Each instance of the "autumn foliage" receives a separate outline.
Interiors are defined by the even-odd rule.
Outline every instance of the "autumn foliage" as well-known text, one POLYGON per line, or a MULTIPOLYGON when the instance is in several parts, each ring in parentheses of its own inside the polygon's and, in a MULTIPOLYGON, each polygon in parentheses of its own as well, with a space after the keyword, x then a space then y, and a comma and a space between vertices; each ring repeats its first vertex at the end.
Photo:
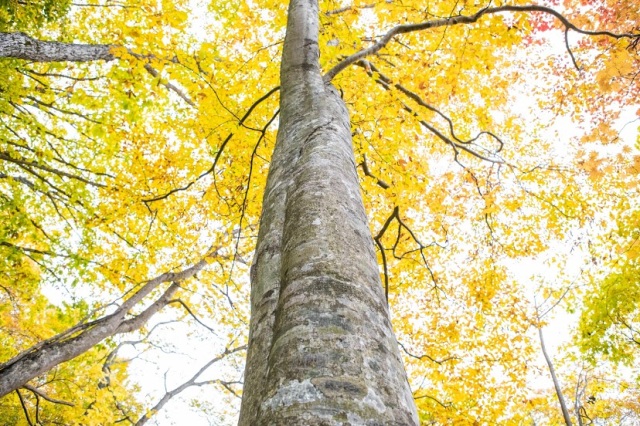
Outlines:
MULTIPOLYGON (((640 6, 633 0, 553 1, 531 9, 526 2, 321 1, 320 61, 348 106, 358 173, 394 324, 422 424, 560 424, 562 418, 546 364, 541 357, 538 329, 555 342, 549 346, 575 424, 637 424, 640 420, 640 241, 640 158, 638 128, 640 6), (446 22, 396 34, 379 49, 332 73, 350 55, 371 47, 396 25, 446 22), (474 22, 448 22, 447 18, 478 16, 474 22)), ((286 21, 286 1, 92 1, 85 4, 45 0, 27 3, 0 0, 0 32, 24 33, 35 40, 109 46, 110 60, 78 62, 0 58, 0 363, 55 342, 70 340, 104 320, 153 279, 163 277, 126 315, 118 330, 76 358, 60 363, 0 400, 0 418, 10 424, 126 424, 171 415, 161 400, 190 379, 181 406, 225 424, 234 422, 242 392, 242 364, 249 320, 248 283, 267 172, 278 126, 279 62, 286 21), (145 385, 149 375, 157 375, 157 387, 145 385)))

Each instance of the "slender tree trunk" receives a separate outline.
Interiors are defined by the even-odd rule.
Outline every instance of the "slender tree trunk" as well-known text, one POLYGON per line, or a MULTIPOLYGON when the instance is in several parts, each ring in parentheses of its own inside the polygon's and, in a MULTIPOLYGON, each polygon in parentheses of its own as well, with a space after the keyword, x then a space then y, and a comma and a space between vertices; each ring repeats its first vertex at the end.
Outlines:
POLYGON ((281 108, 279 130, 264 197, 259 237, 251 275, 251 322, 240 425, 331 425, 335 424, 372 425, 418 425, 416 410, 391 325, 355 168, 348 111, 334 87, 323 82, 318 60, 318 0, 291 0, 281 68, 281 108))
POLYGON ((564 421, 567 426, 572 426, 572 424, 569 412, 565 402, 561 387, 556 375, 554 367, 551 359, 547 353, 543 337, 542 328, 538 326, 539 337, 542 351, 550 372, 554 386, 557 397, 559 401, 564 421))
MULTIPOLYGON (((207 263, 206 258, 196 264, 179 272, 162 274, 149 281, 128 299, 113 313, 91 322, 75 326, 47 340, 41 342, 27 349, 6 362, 0 365, 0 397, 22 387, 30 380, 50 370, 59 364, 81 355, 105 339, 121 333, 131 332, 143 326, 152 316, 169 303, 173 295, 179 288, 178 283, 198 273, 207 263), (131 310, 138 305, 154 290, 167 281, 173 283, 156 300, 138 315, 128 317, 131 310)), ((216 254, 212 253, 208 257, 216 254)))

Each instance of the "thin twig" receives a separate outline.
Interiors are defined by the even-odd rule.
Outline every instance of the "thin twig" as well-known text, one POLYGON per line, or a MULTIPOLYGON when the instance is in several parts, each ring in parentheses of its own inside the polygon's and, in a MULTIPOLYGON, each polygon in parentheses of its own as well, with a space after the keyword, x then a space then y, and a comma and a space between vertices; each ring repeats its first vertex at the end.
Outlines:
POLYGON ((73 407, 76 405, 74 404, 66 401, 53 398, 47 395, 47 394, 40 390, 28 384, 24 384, 22 388, 26 389, 48 401, 56 404, 60 404, 68 406, 73 407))

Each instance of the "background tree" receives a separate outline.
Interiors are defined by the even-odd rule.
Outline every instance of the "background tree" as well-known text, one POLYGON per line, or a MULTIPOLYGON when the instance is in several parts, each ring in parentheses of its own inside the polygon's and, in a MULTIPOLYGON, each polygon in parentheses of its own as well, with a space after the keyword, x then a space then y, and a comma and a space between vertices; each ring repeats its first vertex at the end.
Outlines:
MULTIPOLYGON (((625 181, 610 173, 614 158, 631 159, 638 151, 625 141, 609 144, 620 126, 614 119, 633 101, 637 85, 636 5, 591 4, 594 11, 627 8, 618 18, 564 6, 562 16, 544 8, 446 2, 426 6, 392 2, 342 4, 331 1, 320 3, 320 64, 344 98, 350 112, 356 166, 382 268, 384 284, 422 422, 518 421, 532 416, 526 373, 537 341, 530 325, 535 314, 525 299, 526 282, 512 265, 544 257, 551 268, 564 262, 550 254, 561 245, 588 254, 590 241, 606 254, 607 215, 617 216, 621 205, 607 195, 624 191, 625 181), (554 135, 553 118, 558 116, 582 131, 554 135)), ((2 152, 3 235, 3 323, 13 324, 2 338, 11 340, 2 359, 32 360, 52 349, 76 347, 78 356, 106 337, 109 350, 95 355, 111 362, 128 346, 118 335, 138 330, 132 340, 138 349, 154 347, 167 320, 181 319, 217 335, 198 369, 215 360, 236 364, 248 322, 248 264, 255 242, 265 179, 273 148, 278 96, 278 68, 286 15, 282 3, 205 5, 189 16, 194 4, 154 1, 70 6, 68 20, 36 27, 9 17, 0 44, 2 60, 2 152), (82 320, 68 331, 49 323, 39 334, 32 327, 38 296, 41 304, 63 305, 68 318, 82 320), (36 57, 63 47, 90 56, 36 57), (58 40, 72 45, 38 44, 38 40, 58 40), (22 283, 32 283, 30 293, 22 293, 22 283)), ((191 380, 191 385, 209 383, 236 393, 240 375, 222 371, 216 379, 191 380)), ((49 381, 52 365, 44 365, 39 374, 47 396, 63 395, 58 383, 49 381)), ((20 415, 19 397, 15 391, 5 412, 20 415)), ((87 409, 92 401, 77 395, 64 399, 87 409)), ((92 379, 96 390, 105 377, 103 369, 92 379)), ((163 392, 145 403, 151 408, 164 399, 163 392)), ((14 362, 2 364, 3 380, 14 362)))

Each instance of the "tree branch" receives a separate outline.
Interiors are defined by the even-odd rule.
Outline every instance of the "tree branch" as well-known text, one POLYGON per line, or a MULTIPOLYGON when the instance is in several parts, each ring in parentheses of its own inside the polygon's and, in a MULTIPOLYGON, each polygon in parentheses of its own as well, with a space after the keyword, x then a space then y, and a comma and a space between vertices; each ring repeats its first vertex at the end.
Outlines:
POLYGON ((559 381, 556 375, 553 363, 550 357, 547 353, 543 337, 542 329, 540 325, 538 325, 538 331, 541 348, 544 357, 548 366, 549 370, 557 397, 560 405, 564 421, 567 426, 572 426, 570 415, 567 407, 565 401, 559 381))
POLYGON ((66 401, 53 398, 47 395, 47 394, 40 390, 28 384, 24 384, 23 388, 28 390, 36 395, 37 395, 48 401, 56 404, 60 404, 68 406, 73 407, 76 405, 74 404, 66 401))
POLYGON ((200 386, 216 382, 212 381, 196 382, 199 376, 215 363, 221 360, 226 356, 246 349, 248 345, 243 345, 233 349, 225 348, 224 352, 208 362, 202 367, 188 380, 171 391, 167 391, 158 403, 154 407, 149 410, 136 422, 135 426, 141 426, 143 425, 168 402, 175 396, 191 386, 200 386))
POLYGON ((452 406, 452 403, 450 402, 444 403, 433 397, 429 395, 422 395, 420 396, 415 396, 414 399, 421 399, 426 398, 431 400, 435 402, 444 408, 448 408, 452 406))
POLYGON ((116 46, 105 44, 84 44, 64 43, 52 41, 42 41, 31 37, 24 33, 20 32, 10 33, 0 32, 0 57, 22 59, 38 62, 61 62, 65 61, 82 62, 102 60, 107 61, 115 60, 115 56, 111 53, 111 49, 116 46))
POLYGON ((167 302, 167 304, 171 304, 176 303, 182 306, 195 321, 202 326, 211 332, 215 334, 215 330, 212 328, 203 323, 193 312, 185 302, 180 299, 172 299, 167 302))
MULTIPOLYGON (((65 43, 39 40, 20 32, 14 33, 0 32, 0 57, 22 59, 38 62, 83 62, 103 60, 108 62, 117 59, 112 52, 116 45, 104 44, 89 44, 65 43)), ((161 82, 167 89, 175 93, 191 106, 195 108, 195 103, 176 86, 168 82, 161 82)), ((158 78, 159 74, 148 62, 144 67, 147 72, 154 77, 158 78)), ((127 52, 138 59, 153 57, 137 54, 129 51, 127 52)))
POLYGON ((584 35, 595 36, 605 36, 617 39, 628 38, 634 42, 640 38, 640 34, 624 33, 619 34, 608 31, 593 31, 581 29, 574 25, 560 13, 548 7, 537 5, 524 5, 520 6, 510 5, 491 7, 484 8, 472 15, 467 16, 463 15, 454 16, 420 23, 399 25, 394 27, 381 37, 380 40, 368 48, 360 50, 344 59, 327 72, 323 77, 326 82, 330 82, 336 75, 350 65, 354 64, 368 56, 376 54, 382 49, 397 35, 420 31, 445 26, 452 26, 462 24, 471 24, 476 22, 483 16, 497 13, 508 12, 539 12, 549 14, 553 16, 561 22, 567 31, 572 30, 584 35))
POLYGON ((115 334, 133 330, 135 326, 142 326, 151 315, 166 304, 163 298, 168 301, 172 295, 174 285, 191 277, 204 268, 208 263, 208 259, 216 256, 218 252, 214 250, 194 265, 179 272, 164 273, 149 281, 130 297, 113 313, 88 323, 81 323, 51 338, 37 344, 19 354, 0 366, 0 375, 3 379, 0 383, 0 397, 25 385, 28 381, 61 363, 77 357, 103 340, 115 334), (174 282, 154 304, 137 316, 131 319, 126 319, 127 313, 161 284, 166 282, 174 282))
MULTIPOLYGON (((442 141, 451 146, 455 154, 456 162, 460 150, 464 151, 482 160, 494 163, 501 164, 505 162, 497 154, 502 150, 504 143, 498 136, 489 131, 481 131, 471 139, 465 140, 460 139, 455 133, 452 120, 436 108, 422 100, 418 95, 399 84, 393 84, 391 79, 380 73, 378 69, 367 60, 362 60, 356 64, 362 66, 370 77, 374 77, 374 73, 378 78, 374 80, 386 90, 390 91, 394 88, 400 91, 419 105, 435 113, 446 121, 448 125, 451 138, 442 133, 432 125, 428 123, 424 120, 418 119, 419 124, 442 141), (484 135, 496 141, 498 145, 494 152, 480 145, 474 144, 478 139, 484 135), (477 149, 485 150, 486 154, 480 153, 477 149)), ((419 117, 418 113, 406 104, 402 102, 402 108, 410 114, 417 118, 419 117)))
MULTIPOLYGON (((182 91, 174 85, 172 83, 160 80, 162 81, 159 82, 169 90, 174 92, 188 104, 193 107, 197 105, 182 91)), ((148 63, 144 65, 145 70, 151 75, 156 78, 160 78, 157 70, 148 63)))
POLYGON ((33 167, 55 174, 59 176, 77 180, 92 186, 104 188, 106 185, 99 183, 93 182, 80 176, 65 172, 61 170, 52 168, 34 161, 27 160, 22 158, 16 158, 8 153, 0 150, 0 159, 20 165, 29 168, 33 167))
POLYGON ((355 10, 371 9, 375 7, 375 3, 369 3, 371 4, 367 4, 360 6, 347 6, 329 11, 323 13, 327 16, 333 15, 337 15, 348 11, 355 10))
POLYGON ((456 359, 460 359, 458 357, 454 356, 450 356, 446 358, 439 360, 435 359, 430 356, 425 354, 421 355, 416 355, 412 353, 411 354, 399 340, 398 344, 403 351, 409 356, 416 359, 421 360, 424 358, 426 358, 433 362, 438 364, 442 364, 445 362, 456 359))
POLYGON ((398 232, 395 244, 391 250, 396 259, 403 259, 405 255, 414 251, 419 251, 424 265, 429 273, 435 287, 439 289, 436 278, 430 266, 424 253, 424 250, 433 246, 444 248, 445 246, 435 241, 425 246, 418 238, 409 226, 400 218, 398 206, 395 206, 393 211, 386 221, 382 228, 374 238, 374 240, 381 252, 384 272, 384 277, 385 295, 388 302, 388 286, 389 282, 388 271, 388 263, 386 258, 385 249, 382 243, 382 239, 387 231, 391 223, 395 219, 398 223, 398 232), (408 251, 398 256, 395 252, 401 235, 402 229, 406 230, 409 234, 411 238, 418 246, 417 250, 408 251))
POLYGON ((175 282, 173 282, 158 299, 141 313, 133 317, 122 322, 113 334, 119 334, 129 332, 137 329, 143 326, 152 316, 169 303, 171 298, 179 288, 179 285, 175 282))
MULTIPOLYGON (((146 203, 150 203, 164 199, 177 192, 187 190, 196 182, 208 175, 215 172, 215 169, 223 151, 228 143, 235 134, 230 132, 220 145, 213 162, 210 168, 202 173, 194 180, 182 187, 175 188, 162 195, 161 195, 141 200, 146 203)), ((280 90, 280 86, 276 86, 252 104, 243 117, 241 117, 238 124, 243 125, 244 123, 258 105, 270 97, 274 93, 280 90)), ((269 125, 273 119, 268 122, 269 125)))
POLYGON ((389 189, 390 185, 380 179, 372 173, 371 173, 369 168, 368 165, 366 155, 363 155, 363 161, 358 165, 361 165, 365 176, 375 179, 377 184, 384 189, 389 189))
POLYGON ((29 426, 34 426, 32 421, 31 420, 23 397, 17 388, 15 391, 17 394, 23 410, 26 419, 29 426))

